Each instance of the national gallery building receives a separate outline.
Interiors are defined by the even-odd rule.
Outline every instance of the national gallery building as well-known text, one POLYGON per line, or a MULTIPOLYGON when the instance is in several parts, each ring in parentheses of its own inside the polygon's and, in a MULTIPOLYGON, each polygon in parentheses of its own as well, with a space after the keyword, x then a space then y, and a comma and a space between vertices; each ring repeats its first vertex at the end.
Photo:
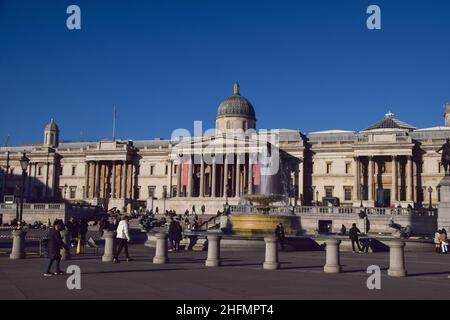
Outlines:
MULTIPOLYGON (((291 205, 311 206, 322 202, 324 198, 336 198, 340 206, 393 207, 436 207, 439 202, 438 184, 444 176, 440 153, 436 152, 450 135, 450 104, 445 105, 443 125, 420 129, 398 119, 390 112, 370 126, 359 131, 330 130, 305 134, 298 130, 277 129, 266 132, 258 132, 255 108, 240 92, 239 85, 236 84, 232 95, 219 104, 216 117, 216 134, 207 136, 166 140, 68 142, 59 142, 60 129, 53 120, 45 127, 42 144, 0 148, 0 201, 16 196, 22 182, 22 171, 19 161, 24 151, 30 160, 25 181, 24 197, 26 202, 66 202, 99 205, 120 210, 144 207, 158 207, 160 211, 173 209, 180 213, 194 205, 199 209, 203 203, 209 213, 223 209, 224 203, 239 204, 242 195, 260 192, 287 193, 291 205), (272 173, 287 183, 283 189, 260 190, 263 164, 257 157, 264 152, 274 159, 277 170, 272 173)), ((437 120, 442 111, 436 107, 437 120)))

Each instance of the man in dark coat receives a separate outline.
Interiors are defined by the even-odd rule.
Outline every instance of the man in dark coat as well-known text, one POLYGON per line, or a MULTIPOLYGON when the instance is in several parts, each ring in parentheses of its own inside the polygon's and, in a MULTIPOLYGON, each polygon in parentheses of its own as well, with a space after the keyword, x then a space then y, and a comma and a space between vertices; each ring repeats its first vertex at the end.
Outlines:
POLYGON ((362 250, 359 243, 358 234, 360 234, 361 233, 359 229, 357 228, 355 223, 353 223, 351 228, 349 230, 349 237, 352 243, 352 247, 353 253, 356 253, 355 248, 355 242, 357 246, 360 253, 362 250))
POLYGON ((179 251, 180 243, 181 239, 182 241, 182 229, 181 225, 178 220, 173 220, 170 225, 169 228, 169 237, 171 240, 173 244, 173 252, 177 252, 179 251))
POLYGON ((65 273, 61 271, 60 266, 61 257, 60 250, 64 248, 69 251, 70 249, 62 240, 61 233, 60 235, 61 225, 57 222, 49 232, 48 237, 48 246, 47 244, 48 252, 48 263, 46 272, 43 276, 61 275, 65 273), (51 273, 51 269, 52 265, 56 260, 56 273, 51 273))
POLYGON ((279 242, 281 247, 281 250, 284 251, 285 245, 284 247, 285 237, 285 232, 284 227, 282 223, 281 223, 276 227, 275 231, 275 235, 279 242))

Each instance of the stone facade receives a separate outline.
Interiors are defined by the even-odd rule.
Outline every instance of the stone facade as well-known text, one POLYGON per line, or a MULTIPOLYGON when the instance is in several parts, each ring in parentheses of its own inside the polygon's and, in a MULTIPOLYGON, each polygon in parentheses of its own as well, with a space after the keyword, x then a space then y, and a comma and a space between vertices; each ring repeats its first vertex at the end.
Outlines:
POLYGON ((0 148, 0 196, 3 201, 5 196, 17 194, 17 186, 21 185, 21 171, 19 160, 24 151, 30 159, 25 189, 26 202, 67 202, 92 204, 129 210, 133 208, 158 206, 160 211, 171 208, 181 212, 195 205, 198 212, 204 203, 209 213, 222 209, 224 203, 237 204, 243 194, 255 192, 258 178, 255 169, 259 165, 252 155, 262 152, 261 145, 275 146, 287 164, 289 179, 288 193, 292 204, 311 205, 325 197, 338 197, 342 206, 358 206, 362 203, 369 207, 418 206, 429 207, 431 194, 431 206, 436 207, 439 202, 438 184, 444 176, 439 154, 435 152, 450 135, 449 116, 450 104, 445 105, 445 126, 422 129, 418 129, 397 119, 390 113, 372 126, 357 132, 334 130, 305 134, 298 130, 279 129, 268 132, 255 132, 256 122, 255 110, 249 101, 240 95, 238 84, 233 96, 224 101, 218 109, 216 124, 218 130, 216 135, 174 141, 164 140, 71 142, 59 142, 60 129, 53 120, 45 127, 43 144, 0 148))

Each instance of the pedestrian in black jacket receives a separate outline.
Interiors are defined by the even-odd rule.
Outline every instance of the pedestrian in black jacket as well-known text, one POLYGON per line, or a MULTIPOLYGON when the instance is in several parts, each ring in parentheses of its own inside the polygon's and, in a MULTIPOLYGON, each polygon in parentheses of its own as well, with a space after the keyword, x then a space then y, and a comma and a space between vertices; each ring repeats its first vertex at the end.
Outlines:
POLYGON ((353 223, 351 228, 349 230, 349 237, 352 243, 352 247, 353 253, 356 253, 355 248, 355 242, 357 246, 360 253, 362 250, 359 243, 358 238, 359 238, 358 235, 359 234, 361 233, 359 229, 357 228, 355 223, 353 223))
POLYGON ((60 266, 61 257, 60 250, 64 248, 69 251, 70 249, 62 240, 61 233, 60 235, 61 225, 57 222, 49 232, 48 237, 48 263, 46 272, 43 276, 61 275, 65 273, 61 271, 60 266), (51 273, 51 269, 52 265, 56 260, 56 273, 51 273))

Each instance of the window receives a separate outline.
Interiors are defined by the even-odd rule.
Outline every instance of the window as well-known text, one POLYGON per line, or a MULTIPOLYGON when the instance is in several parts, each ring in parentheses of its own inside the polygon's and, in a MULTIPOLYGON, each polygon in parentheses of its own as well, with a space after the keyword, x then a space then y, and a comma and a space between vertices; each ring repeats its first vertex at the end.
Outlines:
POLYGON ((76 191, 77 187, 75 186, 71 186, 69 190, 70 190, 69 193, 70 200, 71 199, 75 199, 76 197, 76 191))
POLYGON ((351 172, 351 163, 346 163, 345 166, 345 172, 346 174, 350 174, 351 172))
POLYGON ((148 189, 149 198, 155 197, 155 194, 156 186, 149 186, 148 189))
POLYGON ((167 190, 167 186, 163 186, 163 191, 162 195, 163 199, 169 198, 168 197, 167 190))
POLYGON ((76 166, 72 166, 72 171, 71 175, 74 176, 76 176, 76 166))
POLYGON ((172 186, 171 197, 177 197, 177 188, 176 186, 172 186))
POLYGON ((330 162, 326 164, 326 173, 329 174, 331 173, 332 169, 332 163, 330 162))
POLYGON ((345 187, 344 190, 344 197, 345 201, 351 201, 352 199, 352 188, 350 187, 345 187))
POLYGON ((333 197, 333 187, 325 187, 325 196, 328 197, 333 197))
POLYGON ((174 165, 174 174, 177 174, 178 165, 174 165))
POLYGON ((39 166, 37 169, 37 176, 42 176, 42 166, 39 166))
POLYGON ((165 168, 165 175, 168 175, 168 165, 166 165, 165 168))
POLYGON ((155 167, 156 166, 152 165, 150 167, 150 175, 154 175, 155 167))

